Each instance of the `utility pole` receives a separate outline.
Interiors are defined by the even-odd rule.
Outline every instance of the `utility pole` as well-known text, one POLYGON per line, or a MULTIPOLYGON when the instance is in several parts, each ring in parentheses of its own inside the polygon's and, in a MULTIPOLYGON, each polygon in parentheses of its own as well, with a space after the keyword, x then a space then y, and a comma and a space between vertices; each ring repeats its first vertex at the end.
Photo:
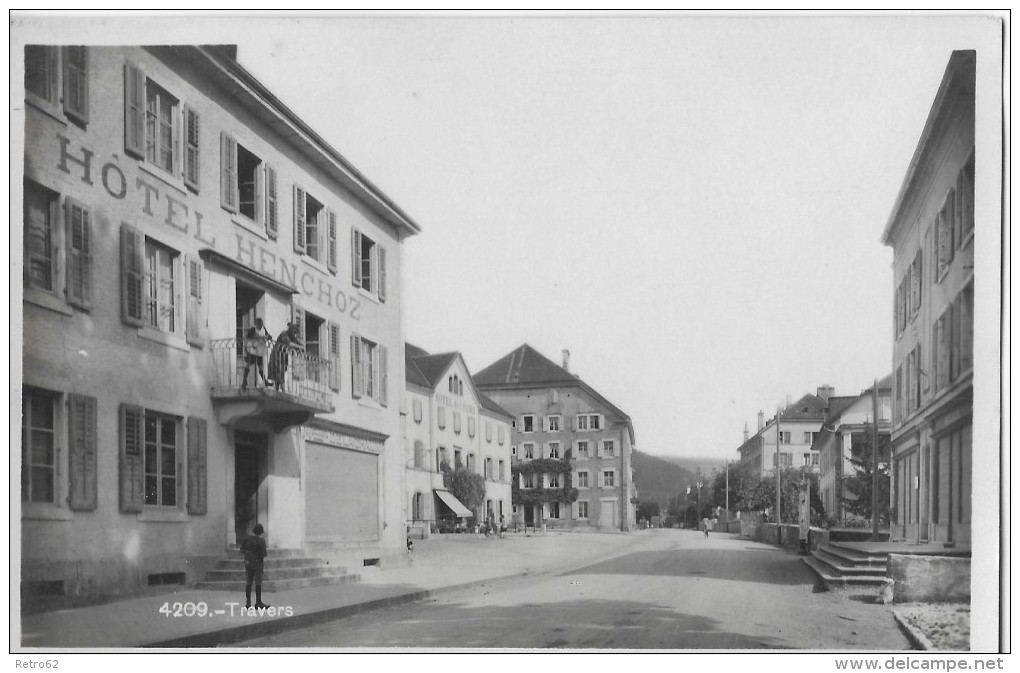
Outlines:
POLYGON ((729 459, 726 463, 725 494, 725 501, 726 517, 727 529, 728 531, 729 511, 729 482, 728 478, 729 472, 729 459))
POLYGON ((879 541, 878 495, 878 460, 879 446, 878 442, 879 438, 878 433, 878 398, 877 379, 875 379, 872 391, 873 410, 872 425, 872 495, 871 499, 872 521, 872 541, 879 541))
POLYGON ((781 411, 777 405, 776 424, 777 437, 776 442, 776 463, 775 467, 776 473, 776 491, 775 514, 777 529, 777 542, 782 545, 781 534, 781 436, 781 427, 780 423, 781 411))

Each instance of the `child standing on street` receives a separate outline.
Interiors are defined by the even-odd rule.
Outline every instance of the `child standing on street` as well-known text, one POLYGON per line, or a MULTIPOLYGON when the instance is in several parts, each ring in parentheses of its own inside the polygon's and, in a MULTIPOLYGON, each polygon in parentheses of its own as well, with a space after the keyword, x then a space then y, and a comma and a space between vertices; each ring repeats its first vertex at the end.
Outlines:
POLYGON ((256 595, 256 608, 265 608, 270 607, 262 602, 261 593, 263 576, 264 558, 268 555, 266 540, 262 536, 264 529, 261 524, 256 524, 249 535, 241 542, 240 549, 244 556, 246 580, 245 588, 246 600, 246 608, 251 608, 251 590, 254 583, 256 595))

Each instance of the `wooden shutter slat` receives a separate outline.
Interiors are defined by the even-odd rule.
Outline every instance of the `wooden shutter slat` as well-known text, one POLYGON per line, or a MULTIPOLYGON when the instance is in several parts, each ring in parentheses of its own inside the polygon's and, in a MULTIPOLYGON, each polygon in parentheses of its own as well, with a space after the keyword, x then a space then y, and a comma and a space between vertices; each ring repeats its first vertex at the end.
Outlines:
POLYGON ((199 259, 189 256, 185 256, 185 270, 187 286, 186 311, 186 336, 189 344, 201 347, 205 345, 205 317, 203 308, 203 291, 204 263, 199 259))
POLYGON ((237 174, 237 144, 235 139, 226 133, 221 132, 220 139, 220 188, 221 206, 230 213, 238 213, 239 196, 237 174))
POLYGON ((91 309, 92 280, 91 231, 91 219, 89 209, 75 200, 68 198, 65 202, 66 246, 66 290, 68 303, 87 310, 91 309))
POLYGON ((379 273, 378 286, 378 297, 381 302, 386 302, 387 273, 386 254, 386 249, 379 245, 378 246, 379 273))
POLYGON ((81 46, 72 46, 63 48, 64 55, 63 70, 63 109, 65 114, 83 123, 87 123, 89 119, 88 48, 81 46), (80 50, 81 59, 80 63, 75 63, 70 56, 80 50))
POLYGON ((359 230, 352 228, 352 282, 354 286, 359 288, 362 286, 361 271, 361 234, 359 230))
POLYGON ((304 254, 306 250, 305 231, 305 191, 299 186, 294 184, 294 251, 304 254))
POLYGON ((377 346, 379 354, 380 380, 379 395, 379 401, 382 406, 388 406, 388 348, 382 345, 377 346))
POLYGON ((200 114, 190 106, 184 106, 184 113, 185 131, 184 135, 185 153, 185 160, 184 181, 185 185, 197 193, 200 185, 200 114))
POLYGON ((135 63, 125 61, 125 152, 137 158, 143 159, 145 154, 145 74, 135 63))
POLYGON ((120 488, 120 510, 126 513, 141 512, 144 505, 143 419, 144 411, 136 405, 120 404, 120 488))
POLYGON ((363 394, 364 386, 361 355, 360 348, 360 336, 356 333, 352 333, 351 338, 352 385, 352 396, 359 399, 363 394))
POLYGON ((335 212, 331 210, 326 210, 327 232, 327 266, 330 273, 336 274, 337 270, 337 221, 335 212))
POLYGON ((187 422, 188 462, 188 483, 187 506, 188 512, 193 515, 203 515, 207 513, 207 423, 204 418, 194 417, 189 417, 187 422))
POLYGON ((69 418, 69 433, 70 493, 68 502, 70 509, 83 511, 96 510, 97 503, 97 398, 76 394, 70 394, 68 398, 69 418))
POLYGON ((337 323, 327 323, 328 341, 328 350, 330 361, 329 380, 330 388, 335 391, 339 391, 341 386, 340 365, 340 329, 337 323))
POLYGON ((275 168, 267 163, 265 167, 266 199, 266 231, 269 238, 275 240, 278 235, 278 207, 277 184, 277 177, 275 168))
POLYGON ((143 246, 140 231, 125 223, 121 227, 121 315, 123 322, 139 327, 143 325, 143 307, 144 303, 143 292, 143 246))

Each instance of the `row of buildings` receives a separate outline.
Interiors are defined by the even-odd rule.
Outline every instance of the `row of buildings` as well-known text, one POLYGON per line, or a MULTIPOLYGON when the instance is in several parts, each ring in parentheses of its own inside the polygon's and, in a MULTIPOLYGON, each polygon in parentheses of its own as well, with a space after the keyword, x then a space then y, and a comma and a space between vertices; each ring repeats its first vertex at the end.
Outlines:
POLYGON ((23 286, 23 321, 20 547, 23 594, 91 599, 157 585, 195 582, 210 559, 222 556, 257 522, 264 525, 271 547, 309 550, 353 567, 403 561, 408 526, 429 530, 443 516, 492 516, 621 530, 633 522, 630 464, 633 431, 629 418, 578 379, 524 346, 473 377, 459 353, 433 355, 406 343, 402 329, 403 243, 421 230, 418 224, 237 62, 236 48, 224 46, 102 47, 31 45, 25 48, 23 286), (262 361, 269 387, 246 361, 243 336, 260 318, 274 336, 288 329, 301 347, 277 351, 262 361), (487 493, 483 506, 469 512, 442 486, 443 461, 483 474, 487 493), (577 456, 568 475, 578 495, 563 502, 546 496, 567 473, 519 470, 531 456, 564 457, 577 456), (539 491, 524 504, 514 505, 515 492, 539 491))
MULTIPOLYGON (((973 441, 975 161, 975 98, 976 54, 972 51, 953 52, 881 239, 893 249, 891 355, 892 373, 877 383, 879 433, 891 443, 891 456, 886 458, 890 481, 890 539, 967 546, 971 539, 973 441)), ((852 398, 834 397, 831 388, 821 387, 778 414, 780 461, 782 467, 807 465, 818 471, 822 498, 827 514, 845 522, 845 481, 853 477, 851 457, 875 421, 871 388, 852 398)), ((741 461, 760 468, 762 476, 774 470, 777 442, 775 417, 767 423, 759 412, 758 432, 749 438, 747 430, 739 450, 741 461)))

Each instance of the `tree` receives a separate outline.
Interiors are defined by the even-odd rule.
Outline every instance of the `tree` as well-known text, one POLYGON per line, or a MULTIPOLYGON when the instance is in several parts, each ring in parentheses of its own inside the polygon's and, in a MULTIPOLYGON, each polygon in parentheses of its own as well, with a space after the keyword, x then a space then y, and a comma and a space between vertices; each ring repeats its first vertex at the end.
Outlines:
POLYGON ((446 462, 442 462, 441 467, 444 485, 451 494, 472 511, 477 511, 483 504, 485 500, 485 481, 484 476, 467 470, 462 466, 457 466, 455 470, 446 462))
MULTIPOLYGON (((802 486, 806 483, 810 484, 811 494, 811 519, 813 524, 820 524, 825 518, 824 506, 821 500, 818 485, 818 477, 804 467, 783 469, 780 476, 781 502, 781 518, 783 523, 797 523, 799 519, 799 493, 802 486)), ((742 485, 738 508, 754 511, 761 511, 775 508, 775 475, 767 475, 754 480, 749 480, 742 485)), ((733 476, 731 472, 731 488, 733 476)))
MULTIPOLYGON (((870 522, 872 517, 873 466, 872 434, 870 430, 852 434, 850 462, 854 472, 846 477, 844 483, 845 490, 842 499, 846 511, 870 522)), ((889 477, 890 439, 889 435, 879 435, 878 468, 878 518, 880 527, 888 527, 889 521, 890 481, 889 477)))
POLYGON ((653 516, 658 516, 660 513, 660 507, 659 503, 652 501, 644 501, 639 504, 636 513, 636 518, 639 520, 651 520, 653 516))

